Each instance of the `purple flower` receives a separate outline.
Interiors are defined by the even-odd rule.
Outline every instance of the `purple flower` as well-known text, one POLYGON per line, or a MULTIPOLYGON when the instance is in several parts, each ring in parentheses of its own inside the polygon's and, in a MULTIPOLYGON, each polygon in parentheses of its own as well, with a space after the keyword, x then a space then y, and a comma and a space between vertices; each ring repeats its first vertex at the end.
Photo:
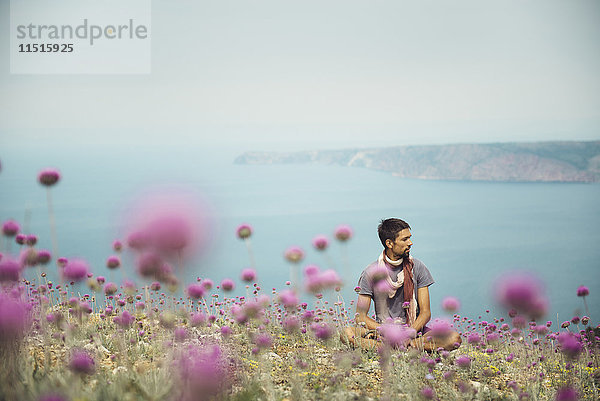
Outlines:
POLYGON ((118 268, 121 264, 120 258, 117 256, 114 255, 107 258, 106 265, 109 269, 114 269, 118 268))
POLYGON ((426 399, 430 400, 435 398, 435 392, 432 387, 425 386, 421 391, 422 396, 426 399))
POLYGON ((300 247, 296 246, 290 246, 284 253, 284 257, 289 261, 293 263, 299 263, 304 257, 304 252, 300 247))
POLYGON ((471 359, 466 355, 462 355, 455 359, 455 363, 458 367, 463 368, 469 368, 471 365, 471 359))
POLYGON ((151 290, 155 291, 159 291, 161 288, 161 284, 159 282, 155 281, 150 286, 151 290))
POLYGON ((470 344, 475 345, 479 344, 481 340, 481 336, 478 333, 474 332, 472 333, 470 333, 467 338, 467 342, 470 344))
POLYGON ((329 245, 329 241, 327 237, 323 235, 318 235, 313 239, 312 243, 315 249, 321 251, 325 250, 328 246, 329 245))
POLYGON ((321 272, 316 267, 316 271, 312 271, 308 275, 308 266, 305 270, 305 277, 304 284, 307 290, 313 293, 318 293, 325 290, 337 287, 342 285, 342 281, 338 275, 334 270, 330 269, 321 272))
POLYGON ((191 326, 196 327, 204 325, 206 322, 207 318, 205 314, 201 312, 196 312, 198 313, 192 313, 190 317, 190 322, 191 326))
POLYGON ((152 251, 148 251, 143 253, 138 257, 136 265, 138 273, 143 277, 156 277, 161 275, 161 271, 165 263, 164 262, 158 253, 152 251))
POLYGON ((246 282, 252 282, 256 280, 256 270, 255 270, 251 268, 246 268, 242 270, 241 275, 241 279, 246 282))
POLYGON ((451 323, 443 319, 435 319, 431 324, 431 330, 427 334, 427 336, 430 336, 437 340, 443 340, 447 338, 453 332, 451 323))
POLYGON ((558 340, 560 345, 560 350, 570 359, 577 359, 582 350, 582 345, 580 341, 576 337, 576 336, 569 332, 563 332, 558 336, 558 340))
POLYGON ((130 327, 135 321, 135 317, 130 314, 127 310, 124 310, 121 315, 117 316, 114 317, 113 320, 116 324, 124 328, 130 327))
POLYGON ((135 303, 135 309, 139 311, 141 311, 145 309, 145 303, 141 301, 139 301, 135 303))
POLYGON ((577 392, 574 388, 568 386, 560 388, 557 392, 556 397, 556 401, 576 401, 580 398, 577 392))
POLYGON ((26 236, 26 244, 30 246, 35 246, 37 243, 38 239, 36 235, 32 234, 26 236))
POLYGON ((220 330, 222 336, 226 338, 230 336, 233 332, 233 330, 228 326, 222 326, 220 330))
POLYGON ((115 240, 112 245, 113 249, 115 252, 119 252, 121 251, 123 246, 121 241, 117 240, 115 240))
POLYGON ((581 285, 583 286, 579 286, 577 290, 577 296, 580 297, 584 297, 588 295, 589 295, 589 291, 588 287, 581 285))
POLYGON ((20 263, 8 257, 3 257, 0 261, 0 282, 15 282, 19 281, 21 271, 21 267, 20 263))
POLYGON ((328 340, 333 334, 333 330, 327 323, 323 322, 318 323, 314 322, 310 327, 315 336, 316 337, 321 340, 328 340))
POLYGON ((62 268, 63 268, 67 265, 68 261, 68 259, 64 257, 59 257, 57 260, 57 265, 62 268))
POLYGON ((346 225, 340 225, 335 229, 334 234, 337 240, 344 242, 348 240, 352 237, 353 233, 353 232, 350 226, 346 225))
POLYGON ((112 282, 109 282, 104 285, 104 292, 107 296, 114 295, 117 291, 118 289, 116 284, 112 282))
POLYGON ((63 275, 67 280, 74 281, 81 281, 87 278, 88 271, 89 271, 87 263, 84 260, 75 260, 69 261, 66 265, 63 270, 63 275))
POLYGON ((235 288, 235 284, 234 281, 228 278, 226 278, 222 280, 221 284, 221 288, 225 291, 231 291, 235 288))
POLYGON ((50 251, 43 249, 45 250, 38 250, 37 253, 37 261, 39 264, 46 265, 51 259, 51 255, 50 251))
POLYGON ((0 292, 0 342, 5 341, 16 341, 23 337, 24 334, 29 322, 29 309, 27 305, 7 294, 0 292))
POLYGON ((442 304, 442 308, 448 312, 454 313, 455 312, 460 308, 460 303, 458 299, 454 297, 447 297, 443 299, 442 304))
POLYGON ((70 360, 68 365, 69 369, 76 373, 81 374, 85 374, 90 375, 94 373, 95 369, 95 363, 93 358, 86 352, 82 350, 73 350, 71 354, 70 360))
POLYGON ((202 348, 194 346, 189 346, 179 354, 175 361, 175 366, 178 373, 180 384, 179 388, 183 397, 175 397, 186 401, 196 400, 199 396, 203 399, 220 399, 228 390, 232 383, 229 377, 228 371, 229 361, 223 354, 221 350, 217 345, 202 348))
POLYGON ((300 320, 295 316, 288 316, 283 322, 283 327, 286 332, 291 333, 296 332, 300 326, 300 320))
POLYGON ((203 297, 205 291, 204 287, 200 284, 192 284, 187 287, 187 293, 189 297, 195 299, 199 299, 203 297))
POLYGON ((506 309, 513 309, 534 319, 542 316, 547 312, 548 302, 544 294, 544 290, 540 281, 532 275, 521 273, 513 273, 505 276, 498 282, 496 294, 497 299, 506 309))
POLYGON ((212 288, 214 284, 212 280, 210 279, 203 279, 201 283, 205 289, 205 290, 210 291, 212 288))
POLYGON ((176 329, 175 327, 174 333, 175 341, 180 342, 181 342, 185 341, 188 337, 188 333, 185 327, 177 327, 176 329))
POLYGON ((401 325, 395 324, 386 324, 388 323, 380 325, 378 329, 382 337, 383 342, 393 348, 404 348, 411 339, 415 338, 416 334, 415 330, 401 325))
POLYGON ((49 187, 56 184, 61 178, 60 172, 56 169, 52 168, 46 168, 41 171, 38 175, 38 179, 39 183, 45 186, 49 187))
POLYGON ((26 244, 25 243, 27 237, 26 236, 26 235, 20 233, 15 236, 15 242, 20 245, 26 244))
POLYGON ((299 301, 298 298, 293 290, 285 290, 279 293, 277 298, 279 303, 283 304, 285 308, 290 309, 295 309, 299 301))
POLYGON ((242 224, 237 228, 236 233, 237 237, 244 240, 245 239, 249 238, 251 236, 253 231, 251 226, 247 224, 242 224))
POLYGON ((5 236, 9 237, 13 237, 17 235, 20 229, 20 227, 18 223, 14 220, 8 220, 3 223, 2 228, 2 232, 5 236))
POLYGON ((254 342, 259 349, 261 349, 270 348, 272 344, 272 336, 266 333, 260 333, 254 338, 254 342))

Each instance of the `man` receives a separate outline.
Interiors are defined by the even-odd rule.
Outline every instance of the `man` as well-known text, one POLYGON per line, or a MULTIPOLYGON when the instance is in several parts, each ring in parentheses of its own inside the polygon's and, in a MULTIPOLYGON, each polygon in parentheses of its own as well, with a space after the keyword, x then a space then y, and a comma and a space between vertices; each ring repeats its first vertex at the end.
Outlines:
POLYGON ((434 281, 427 267, 419 260, 409 255, 412 244, 410 226, 401 219, 392 218, 381 221, 378 227, 378 234, 384 248, 377 261, 368 266, 362 273, 359 282, 359 294, 356 310, 356 320, 360 327, 347 327, 341 341, 368 348, 375 348, 381 339, 378 328, 384 323, 404 325, 413 329, 418 335, 412 340, 407 340, 404 346, 428 350, 440 348, 451 350, 457 348, 461 342, 460 335, 454 331, 445 331, 442 337, 438 336, 435 338, 425 335, 429 330, 426 324, 431 319, 429 287, 434 281), (371 301, 374 301, 376 320, 368 316, 371 301))

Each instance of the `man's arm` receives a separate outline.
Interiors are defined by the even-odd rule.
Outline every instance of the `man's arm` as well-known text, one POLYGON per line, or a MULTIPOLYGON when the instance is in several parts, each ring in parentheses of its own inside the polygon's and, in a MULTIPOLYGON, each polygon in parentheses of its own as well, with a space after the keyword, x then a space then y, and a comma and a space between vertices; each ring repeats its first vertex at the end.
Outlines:
POLYGON ((419 307, 419 315, 415 321, 411 326, 413 328, 417 331, 421 330, 431 318, 430 303, 429 292, 428 287, 422 287, 417 289, 417 300, 419 307))
POLYGON ((357 312, 356 322, 359 324, 363 322, 365 323, 367 329, 371 330, 375 329, 381 325, 367 315, 369 311, 371 302, 371 297, 368 295, 364 295, 360 294, 358 298, 356 310, 357 312))

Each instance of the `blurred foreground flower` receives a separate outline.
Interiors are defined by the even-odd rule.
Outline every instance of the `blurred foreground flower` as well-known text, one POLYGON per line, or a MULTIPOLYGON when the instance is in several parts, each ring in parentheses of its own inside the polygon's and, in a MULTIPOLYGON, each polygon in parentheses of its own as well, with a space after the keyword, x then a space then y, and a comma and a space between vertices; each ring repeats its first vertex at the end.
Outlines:
POLYGON ((174 387, 182 391, 176 399, 184 401, 219 399, 223 397, 228 391, 233 383, 230 377, 228 366, 228 361, 219 346, 215 345, 200 347, 190 345, 177 355, 175 359, 175 367, 178 374, 178 378, 180 382, 180 386, 174 387))
POLYGON ((2 344, 6 342, 18 341, 22 339, 30 322, 29 313, 30 306, 8 294, 0 292, 0 348, 5 346, 2 344))
POLYGON ((454 297, 447 297, 443 299, 442 303, 442 307, 445 311, 450 312, 452 313, 457 311, 460 307, 460 303, 458 299, 454 297))
POLYGON ((515 273, 508 273, 498 281, 496 289, 496 295, 497 301, 507 309, 513 309, 520 313, 528 316, 533 319, 537 319, 545 315, 548 307, 548 302, 544 294, 544 290, 540 281, 534 276, 520 272, 515 273))
POLYGON ((212 230, 206 204, 198 197, 184 191, 167 188, 162 188, 160 192, 148 194, 133 205, 128 212, 131 216, 129 220, 129 234, 127 238, 127 244, 136 251, 143 250, 157 254, 173 263, 174 267, 180 268, 184 262, 193 257, 206 248, 212 230))
POLYGON ((62 272, 64 278, 68 280, 77 282, 86 279, 89 271, 88 265, 85 261, 76 259, 68 261, 62 272))
POLYGON ((69 369, 75 373, 89 375, 94 373, 95 369, 95 364, 94 359, 85 351, 76 349, 72 351, 69 363, 69 369))

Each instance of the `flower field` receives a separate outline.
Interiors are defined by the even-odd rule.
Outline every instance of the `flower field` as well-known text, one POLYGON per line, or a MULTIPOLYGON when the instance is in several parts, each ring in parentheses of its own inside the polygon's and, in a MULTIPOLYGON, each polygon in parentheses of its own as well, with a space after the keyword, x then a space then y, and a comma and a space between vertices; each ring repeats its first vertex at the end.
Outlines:
MULTIPOLYGON (((304 264, 304 251, 294 246, 284 252, 290 271, 290 280, 277 289, 260 287, 260 274, 268 274, 256 268, 251 246, 252 226, 244 224, 233 234, 247 245, 251 267, 239 270, 239 275, 216 283, 204 276, 191 283, 181 282, 181 270, 190 262, 194 249, 201 249, 202 236, 194 222, 198 217, 185 208, 158 207, 155 202, 142 220, 136 222, 127 238, 113 243, 114 254, 106 258, 109 271, 123 268, 123 253, 133 255, 137 282, 126 280, 119 284, 92 272, 84 260, 72 260, 38 248, 36 235, 21 232, 20 222, 10 219, 2 224, 3 247, 0 262, 0 400, 375 400, 596 400, 600 398, 599 327, 586 316, 560 322, 546 321, 547 299, 536 278, 519 272, 508 276, 498 283, 497 302, 506 308, 506 316, 491 316, 488 310, 476 319, 460 315, 460 301, 454 297, 443 300, 448 317, 429 322, 433 333, 444 333, 445 326, 459 331, 463 340, 458 350, 425 352, 393 340, 397 336, 389 329, 382 333, 382 343, 375 349, 352 348, 342 336, 343 328, 354 323, 355 311, 354 300, 343 300, 338 289, 342 282, 335 271, 304 264), (246 296, 233 295, 234 288, 246 285, 246 296), (50 272, 60 279, 52 283, 50 272), (303 302, 301 296, 309 296, 311 301, 303 302)), ((48 192, 50 224, 55 233, 50 192, 60 180, 60 172, 52 169, 41 171, 38 181, 48 192)), ((589 315, 587 298, 595 296, 582 286, 563 296, 579 296, 589 315)), ((349 226, 341 226, 334 232, 335 241, 346 242, 353 236, 349 226)), ((313 242, 315 249, 324 252, 332 245, 325 236, 317 236, 313 242)), ((405 328, 397 326, 398 336, 408 335, 405 328)))

